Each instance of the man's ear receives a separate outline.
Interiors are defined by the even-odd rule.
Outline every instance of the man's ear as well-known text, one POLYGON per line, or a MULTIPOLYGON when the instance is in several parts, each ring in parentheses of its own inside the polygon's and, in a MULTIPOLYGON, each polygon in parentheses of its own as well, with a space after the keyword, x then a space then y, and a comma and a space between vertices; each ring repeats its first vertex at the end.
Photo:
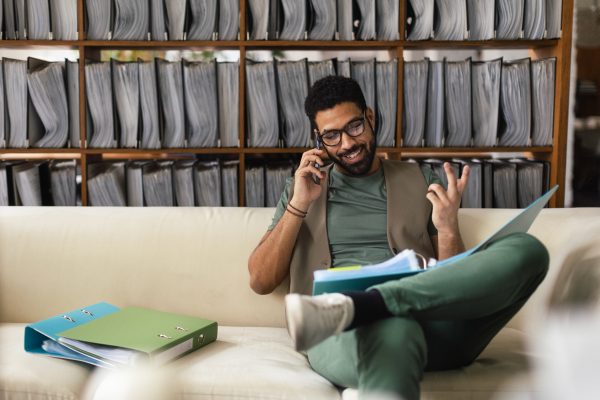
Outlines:
POLYGON ((373 129, 375 126, 375 117, 373 112, 371 108, 369 107, 367 107, 366 112, 366 116, 369 120, 373 129))

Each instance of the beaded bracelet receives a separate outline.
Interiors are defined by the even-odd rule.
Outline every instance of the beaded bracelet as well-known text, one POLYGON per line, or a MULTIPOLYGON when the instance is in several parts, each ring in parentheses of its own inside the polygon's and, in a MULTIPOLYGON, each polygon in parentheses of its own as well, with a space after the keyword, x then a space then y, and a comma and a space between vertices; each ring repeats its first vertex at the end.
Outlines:
POLYGON ((292 214, 301 218, 305 218, 307 216, 305 215, 298 214, 292 211, 286 207, 285 211, 286 211, 292 214))
POLYGON ((295 210, 296 211, 306 216, 308 212, 302 211, 298 209, 292 205, 288 203, 288 206, 295 210))

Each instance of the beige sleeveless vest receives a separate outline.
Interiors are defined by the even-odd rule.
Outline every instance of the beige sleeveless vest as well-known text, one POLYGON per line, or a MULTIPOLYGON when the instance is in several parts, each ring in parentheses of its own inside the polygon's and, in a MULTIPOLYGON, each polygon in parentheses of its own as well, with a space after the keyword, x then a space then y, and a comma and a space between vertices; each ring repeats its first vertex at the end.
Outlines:
MULTIPOLYGON (((387 192, 387 235, 390 248, 395 255, 407 248, 413 249, 426 258, 435 257, 434 251, 429 238, 427 228, 432 208, 430 201, 426 197, 428 186, 418 165, 419 164, 381 159, 387 192)), ((290 268, 290 292, 312 295, 313 279, 313 271, 331 268, 331 261, 326 222, 326 217, 328 186, 329 179, 325 179, 320 197, 310 205, 307 216, 303 221, 292 254, 290 268)), ((295 185, 291 184, 288 201, 292 199, 295 185)), ((329 174, 333 164, 321 169, 329 174)))

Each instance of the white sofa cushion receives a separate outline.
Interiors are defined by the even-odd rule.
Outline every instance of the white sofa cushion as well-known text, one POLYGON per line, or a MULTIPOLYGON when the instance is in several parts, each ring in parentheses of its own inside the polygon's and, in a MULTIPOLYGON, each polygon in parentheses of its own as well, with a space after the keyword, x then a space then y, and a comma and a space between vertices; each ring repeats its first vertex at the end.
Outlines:
POLYGON ((0 324, 0 399, 11 400, 76 400, 80 398, 93 367, 83 363, 26 353, 24 349, 24 332, 25 324, 0 324))

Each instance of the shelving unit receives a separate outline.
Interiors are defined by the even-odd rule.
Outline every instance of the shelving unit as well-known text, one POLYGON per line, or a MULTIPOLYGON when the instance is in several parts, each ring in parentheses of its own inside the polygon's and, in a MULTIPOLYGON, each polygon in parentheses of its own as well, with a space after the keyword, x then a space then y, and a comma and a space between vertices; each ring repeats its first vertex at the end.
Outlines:
POLYGON ((391 58, 399 58, 396 148, 378 148, 377 153, 387 153, 389 158, 400 159, 404 155, 474 156, 495 153, 524 152, 526 156, 551 162, 551 186, 560 185, 556 194, 550 201, 550 207, 564 207, 566 152, 573 12, 574 0, 563 0, 562 29, 562 38, 553 40, 481 41, 459 41, 455 42, 427 41, 416 42, 403 40, 405 0, 400 0, 400 41, 245 41, 245 0, 240 0, 240 41, 169 41, 165 42, 147 41, 88 41, 83 39, 84 25, 83 0, 78 0, 78 21, 79 41, 33 41, 0 40, 0 48, 10 49, 71 49, 79 51, 81 141, 85 144, 85 131, 84 58, 99 60, 101 50, 238 50, 240 55, 239 104, 240 148, 165 149, 153 150, 131 149, 1 149, 0 154, 23 155, 56 154, 58 158, 64 158, 69 154, 80 160, 82 168, 82 204, 87 206, 87 164, 98 161, 104 157, 112 159, 133 154, 145 157, 188 154, 229 154, 239 156, 239 205, 244 206, 244 174, 246 154, 300 154, 309 148, 245 148, 245 81, 244 59, 247 51, 262 50, 326 50, 345 51, 368 50, 387 50, 391 58), (405 50, 437 49, 441 50, 486 49, 528 49, 532 59, 557 57, 553 146, 549 147, 439 148, 401 148, 402 111, 403 54, 405 50))

